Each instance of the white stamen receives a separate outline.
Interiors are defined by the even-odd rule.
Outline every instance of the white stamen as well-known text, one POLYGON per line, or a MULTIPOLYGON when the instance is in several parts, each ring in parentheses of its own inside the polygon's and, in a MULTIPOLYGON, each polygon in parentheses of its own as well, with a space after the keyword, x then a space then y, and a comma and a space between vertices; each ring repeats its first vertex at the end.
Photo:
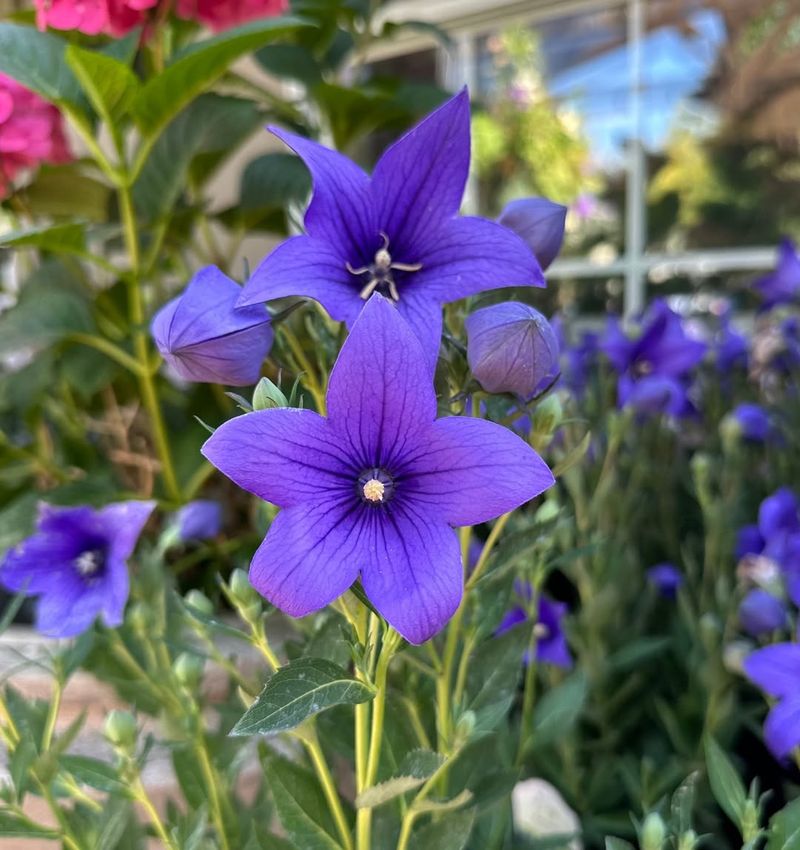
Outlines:
POLYGON ((100 560, 96 551, 85 551, 78 556, 74 563, 77 570, 81 576, 88 577, 93 575, 100 569, 100 560))
POLYGON ((372 502, 379 502, 383 501, 385 490, 385 484, 376 478, 372 478, 363 485, 363 494, 365 499, 372 502))

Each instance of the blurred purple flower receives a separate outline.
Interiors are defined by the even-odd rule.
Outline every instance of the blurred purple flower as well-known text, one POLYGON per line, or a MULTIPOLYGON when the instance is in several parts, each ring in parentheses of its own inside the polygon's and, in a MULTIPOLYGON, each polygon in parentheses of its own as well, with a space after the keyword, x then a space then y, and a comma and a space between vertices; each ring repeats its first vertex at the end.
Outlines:
POLYGON ((466 89, 434 112, 385 151, 369 178, 358 166, 339 153, 284 130, 272 128, 272 132, 298 153, 312 173, 315 191, 305 216, 306 235, 294 236, 279 246, 261 263, 245 286, 240 304, 252 304, 278 297, 304 295, 319 301, 334 319, 351 327, 373 290, 391 298, 422 344, 430 372, 435 366, 442 330, 441 304, 493 289, 512 286, 545 286, 538 260, 519 236, 497 223, 474 217, 458 217, 470 163, 470 108, 466 89))
POLYGON ((563 242, 567 207, 541 197, 532 197, 511 201, 505 208, 497 220, 500 224, 510 229, 520 236, 534 253, 542 269, 547 269, 558 255, 563 242))
POLYGON ((212 500, 195 500, 181 507, 175 515, 174 520, 177 532, 182 542, 206 540, 217 536, 220 532, 222 524, 222 508, 219 502, 212 500))
POLYGON ((744 671, 748 678, 764 691, 778 700, 768 714, 764 728, 765 743, 779 761, 788 757, 794 748, 800 745, 800 644, 782 643, 759 649, 747 657, 744 662, 744 671))
POLYGON ((153 318, 151 329, 158 350, 180 378, 189 381, 243 386, 256 383, 259 379, 262 364, 272 345, 273 335, 269 315, 263 305, 237 308, 236 303, 242 291, 238 284, 212 265, 199 271, 192 279, 183 293, 166 304, 153 318))
POLYGON ((583 331, 574 347, 568 343, 564 329, 564 323, 560 316, 554 316, 550 321, 551 326, 554 330, 561 354, 561 368, 562 380, 566 387, 576 394, 581 394, 585 389, 592 371, 596 368, 598 357, 600 338, 598 333, 591 331, 583 331))
POLYGON ((99 615, 108 627, 118 626, 122 621, 129 590, 129 579, 126 561, 132 553, 144 525, 155 507, 155 502, 131 502, 111 504, 99 510, 88 507, 57 507, 41 504, 36 532, 7 553, 0 567, 0 583, 8 590, 38 597, 36 608, 36 629, 45 636, 61 638, 73 636, 87 630, 99 615))
POLYGON ((763 552, 765 544, 764 539, 759 529, 758 525, 751 524, 743 527, 738 531, 735 553, 738 560, 749 554, 757 555, 763 552))
POLYGON ((720 327, 713 341, 714 360, 719 371, 726 373, 737 367, 747 368, 749 346, 748 339, 732 327, 729 316, 725 314, 720 320, 720 327))
MULTIPOLYGON (((563 631, 562 622, 568 610, 565 604, 553 601, 541 595, 537 601, 537 612, 533 628, 536 639, 536 661, 564 668, 572 668, 573 660, 563 631)), ((525 608, 519 605, 508 611, 496 630, 495 635, 501 635, 517 625, 530 620, 525 608)), ((529 664, 529 654, 525 652, 524 662, 529 664)))
POLYGON ((778 258, 775 270, 755 281, 754 287, 762 299, 762 309, 766 310, 776 306, 795 302, 800 294, 800 257, 792 240, 787 237, 782 240, 778 248, 778 258))
POLYGON ((627 376, 621 376, 618 386, 618 402, 620 407, 631 407, 641 413, 656 415, 663 414, 680 417, 690 414, 693 410, 688 398, 687 389, 680 380, 668 376, 656 375, 648 375, 637 379, 627 376))
POLYGON ((749 403, 742 403, 732 411, 731 416, 738 425, 743 438, 753 442, 765 442, 773 431, 769 414, 760 405, 749 403))
POLYGON ((463 574, 460 549, 452 527, 482 523, 528 501, 555 483, 551 472, 534 451, 514 433, 485 419, 458 417, 436 418, 437 403, 427 359, 412 331, 389 300, 375 294, 356 321, 331 373, 327 397, 328 419, 306 409, 270 409, 247 414, 222 424, 204 445, 203 454, 239 486, 282 508, 250 565, 251 585, 278 607, 293 616, 302 616, 325 606, 348 589, 360 575, 365 592, 388 622, 412 643, 422 643, 442 628, 460 604, 463 574))
POLYGON ((756 637, 785 627, 787 623, 787 610, 784 602, 773 594, 761 588, 756 588, 749 591, 741 602, 739 610, 739 620, 744 630, 749 634, 756 637))
POLYGON ((649 568, 646 573, 648 582, 655 587, 662 596, 670 599, 675 598, 679 589, 684 583, 685 579, 683 575, 673 564, 665 562, 649 568))
POLYGON ((558 374, 558 344, 553 330, 545 317, 531 306, 518 302, 505 302, 477 310, 466 318, 465 325, 468 339, 467 352, 470 369, 485 391, 492 393, 510 392, 527 402, 554 381, 558 374))

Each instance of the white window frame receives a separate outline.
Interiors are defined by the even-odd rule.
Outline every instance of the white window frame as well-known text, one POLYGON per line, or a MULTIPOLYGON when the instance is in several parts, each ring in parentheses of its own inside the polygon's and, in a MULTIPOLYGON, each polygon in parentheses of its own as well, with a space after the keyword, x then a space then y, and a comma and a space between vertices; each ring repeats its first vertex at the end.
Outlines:
MULTIPOLYGON (((377 45, 370 53, 369 60, 376 61, 409 54, 427 48, 437 48, 441 82, 452 91, 464 85, 474 89, 477 77, 475 42, 478 36, 513 24, 528 25, 574 13, 619 7, 626 7, 630 92, 628 104, 634 134, 627 151, 625 212, 624 255, 610 263, 587 258, 558 260, 547 270, 548 279, 582 279, 616 276, 624 277, 623 309, 627 317, 639 313, 645 305, 648 276, 665 278, 671 274, 683 273, 695 277, 705 277, 724 272, 750 272, 772 268, 777 259, 774 245, 667 253, 646 251, 647 215, 646 191, 647 187, 646 152, 641 140, 642 82, 642 48, 645 32, 645 0, 395 0, 382 11, 382 19, 398 21, 415 20, 436 24, 453 38, 454 47, 448 51, 430 35, 416 32, 407 34, 392 42, 377 45)), ((475 210, 475 193, 472 185, 465 196, 465 209, 475 210)))

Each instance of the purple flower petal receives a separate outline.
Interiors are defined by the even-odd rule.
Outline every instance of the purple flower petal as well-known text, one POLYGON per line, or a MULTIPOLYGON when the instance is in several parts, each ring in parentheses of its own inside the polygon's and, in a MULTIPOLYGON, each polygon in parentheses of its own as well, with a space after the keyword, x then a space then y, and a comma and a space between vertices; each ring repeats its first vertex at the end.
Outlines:
POLYGON ((364 589, 368 597, 386 620, 411 643, 420 644, 438 632, 456 611, 461 600, 463 581, 463 570, 458 540, 453 530, 444 523, 433 522, 425 512, 405 502, 400 506, 395 509, 390 505, 384 517, 371 510, 363 527, 363 559, 360 565, 364 589))
POLYGON ((543 274, 535 257, 523 240, 511 231, 494 222, 474 217, 463 217, 449 220, 441 228, 421 233, 416 242, 415 260, 422 263, 422 270, 408 276, 404 284, 404 290, 424 291, 427 296, 445 303, 493 289, 516 286, 545 287, 543 274))
POLYGON ((567 207, 541 197, 531 197, 511 201, 504 209, 498 219, 499 223, 517 233, 526 243, 534 253, 542 269, 546 269, 558 255, 563 242, 567 207))
POLYGON ((759 293, 763 301, 763 308, 767 309, 782 304, 790 303, 795 300, 800 292, 800 257, 792 240, 786 237, 781 240, 778 250, 778 258, 775 270, 760 278, 754 283, 754 287, 759 293))
POLYGON ((35 629, 46 637, 61 638, 71 637, 88 629, 94 622, 102 605, 101 600, 95 599, 89 600, 87 605, 86 589, 76 573, 66 574, 58 581, 58 588, 40 596, 36 605, 35 622, 35 629))
POLYGON ((759 511, 758 524, 761 535, 766 540, 779 533, 800 531, 800 503, 796 495, 788 487, 782 487, 762 502, 759 511))
POLYGON ((739 613, 739 620, 744 630, 749 634, 756 637, 782 628, 787 624, 787 612, 784 602, 762 588, 755 588, 748 592, 740 604, 739 613))
POLYGON ((432 229, 438 229, 442 221, 457 214, 460 208, 468 174, 470 155, 470 109, 467 89, 463 90, 433 112, 386 150, 376 165, 373 173, 371 191, 379 228, 389 236, 392 244, 401 250, 408 250, 432 229))
POLYGON ((404 461, 404 486, 409 497, 418 505, 423 505, 427 515, 439 518, 454 526, 466 526, 488 521, 529 501, 554 484, 554 478, 548 467, 528 444, 512 431, 488 420, 460 417, 446 417, 436 421, 420 444, 420 449, 404 461))
POLYGON ((122 562, 126 561, 132 554, 142 530, 156 506, 155 501, 130 501, 107 505, 97 513, 98 523, 104 527, 106 536, 110 543, 109 551, 112 559, 117 559, 122 562))
POLYGON ((222 505, 216 500, 194 500, 183 506, 175 515, 174 520, 179 538, 184 542, 211 539, 219 534, 222 524, 222 505))
POLYGON ((0 585, 13 593, 24 592, 31 595, 42 593, 52 588, 57 575, 70 571, 72 563, 82 550, 82 543, 80 539, 52 534, 34 534, 8 551, 0 567, 0 585))
POLYGON ((495 631, 495 635, 498 636, 503 634, 511 629, 515 626, 526 621, 528 617, 525 609, 520 606, 515 606, 506 613, 495 631))
MULTIPOLYGON (((313 195, 305 216, 305 226, 309 235, 329 243, 338 254, 358 266, 367 258, 361 254, 364 243, 377 239, 380 226, 376 223, 371 199, 369 177, 354 163, 343 155, 312 141, 276 127, 270 127, 271 132, 283 141, 301 157, 311 173, 313 184, 313 195)), ((303 269, 298 269, 298 277, 302 277, 303 269)))
POLYGON ((292 616, 299 617, 320 609, 345 592, 355 580, 366 556, 363 540, 365 533, 360 517, 363 507, 354 500, 331 498, 313 505, 303 504, 282 510, 275 519, 251 563, 250 581, 254 588, 277 607, 292 616))
POLYGON ((800 745, 800 693, 795 693, 782 699, 769 711, 764 726, 764 735, 765 741, 771 752, 780 760, 788 757, 794 748, 800 745))
POLYGON ((353 493, 358 470, 348 476, 348 467, 335 433, 329 421, 309 410, 287 409, 274 409, 245 414, 223 423, 205 443, 201 450, 206 458, 239 486, 265 500, 284 507, 338 497, 344 492, 353 493))
POLYGON ((353 462, 364 468, 390 466, 393 459, 401 457, 414 447, 414 437, 434 421, 437 406, 429 368, 418 340, 391 302, 376 293, 369 300, 344 344, 330 376, 327 401, 330 424, 348 449, 353 462))
POLYGON ((433 375, 435 371, 442 337, 442 309, 440 304, 420 291, 411 290, 405 293, 396 306, 399 314, 405 319, 421 346, 427 364, 429 376, 433 375))
POLYGON ((800 689, 800 644, 780 643, 757 650, 749 655, 744 662, 744 671, 748 678, 760 688, 773 696, 782 697, 797 694, 800 689))
POLYGON ((263 260, 246 283, 239 299, 239 305, 249 305, 289 296, 304 296, 312 298, 322 304, 333 319, 351 324, 359 314, 364 303, 359 296, 360 284, 346 269, 347 258, 339 255, 334 246, 327 242, 307 236, 295 236, 282 243, 263 260))

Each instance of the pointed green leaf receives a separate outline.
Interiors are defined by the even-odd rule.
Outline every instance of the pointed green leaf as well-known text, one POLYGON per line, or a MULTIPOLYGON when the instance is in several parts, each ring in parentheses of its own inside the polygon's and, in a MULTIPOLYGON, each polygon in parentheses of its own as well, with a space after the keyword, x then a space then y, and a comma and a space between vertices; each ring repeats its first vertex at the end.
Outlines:
POLYGON ((74 776, 78 783, 87 785, 98 790, 116 794, 127 794, 127 788, 112 765, 93 758, 76 755, 64 755, 60 760, 61 767, 74 776))
POLYGON ((474 811, 470 811, 448 813, 417 831, 413 835, 410 844, 411 850, 464 850, 470 837, 474 820, 474 811))
POLYGON ((112 56, 81 48, 76 45, 69 45, 65 52, 66 61, 78 80, 98 115, 109 125, 114 125, 118 118, 126 114, 129 106, 139 87, 139 82, 133 71, 125 64, 112 56))
POLYGON ((356 808, 374 808, 422 785, 445 761, 445 757, 441 754, 426 750, 419 749, 408 753, 399 766, 396 775, 361 792, 356 799, 356 808))
POLYGON ((68 223, 8 232, 0 236, 0 248, 36 248, 63 253, 84 253, 86 248, 84 226, 76 223, 68 223))
POLYGON ((30 821, 24 820, 11 812, 0 810, 0 837, 39 838, 55 840, 59 837, 57 832, 44 826, 40 826, 30 821))
POLYGON ((375 692, 371 687, 349 676, 347 672, 337 665, 324 659, 306 657, 294 660, 274 673, 257 699, 235 726, 230 734, 236 736, 260 734, 269 736, 295 728, 309 718, 336 705, 347 704, 354 705, 374 699, 375 692))
POLYGON ((580 673, 575 673, 558 686, 548 691, 537 705, 534 714, 534 727, 533 740, 537 745, 551 742, 560 738, 572 730, 582 711, 586 700, 588 687, 585 677, 580 673))
POLYGON ((732 821, 740 828, 743 822, 747 798, 745 787, 734 766, 726 754, 712 736, 707 735, 704 740, 704 744, 709 783, 715 799, 719 805, 732 821))
POLYGON ((769 824, 767 841, 764 850, 800 850, 800 799, 795 799, 789 803, 781 810, 771 817, 769 824))
POLYGON ((254 22, 229 30, 219 35, 192 45, 161 73, 154 77, 143 86, 132 101, 132 113, 142 133, 151 138, 157 136, 171 119, 219 78, 235 60, 272 40, 280 38, 308 24, 299 18, 284 16, 254 22))

